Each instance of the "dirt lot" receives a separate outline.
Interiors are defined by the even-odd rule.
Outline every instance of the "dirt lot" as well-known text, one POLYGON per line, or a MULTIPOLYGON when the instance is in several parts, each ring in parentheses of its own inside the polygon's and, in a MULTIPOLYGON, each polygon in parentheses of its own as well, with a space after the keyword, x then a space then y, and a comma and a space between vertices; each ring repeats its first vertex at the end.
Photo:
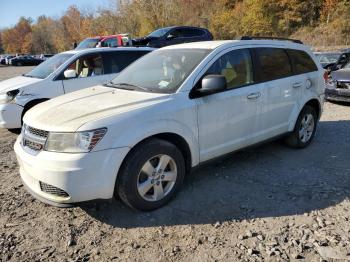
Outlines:
MULTIPOLYGON (((314 142, 305 150, 292 150, 279 141, 238 152, 200 168, 188 178, 181 192, 169 205, 154 212, 146 213, 132 211, 117 200, 99 201, 82 204, 78 207, 69 209, 60 209, 46 205, 34 199, 26 192, 21 183, 13 147, 16 135, 0 130, 0 261, 207 261, 292 261, 296 260, 315 261, 350 260, 350 111, 350 106, 327 103, 314 142)), ((0 80, 25 72, 28 68, 9 68, 1 67, 0 80)))

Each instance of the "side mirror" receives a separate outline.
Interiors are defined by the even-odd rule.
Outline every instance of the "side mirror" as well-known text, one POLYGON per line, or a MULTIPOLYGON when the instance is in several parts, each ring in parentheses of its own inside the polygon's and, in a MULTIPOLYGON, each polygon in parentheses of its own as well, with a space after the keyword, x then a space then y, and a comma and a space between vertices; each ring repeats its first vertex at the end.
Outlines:
POLYGON ((199 96, 203 96, 207 95, 226 90, 227 86, 226 79, 223 75, 208 75, 204 77, 201 82, 201 88, 196 90, 196 92, 199 96))
POLYGON ((71 69, 67 69, 69 70, 65 70, 64 73, 64 77, 67 79, 76 78, 77 74, 76 76, 76 71, 71 69))

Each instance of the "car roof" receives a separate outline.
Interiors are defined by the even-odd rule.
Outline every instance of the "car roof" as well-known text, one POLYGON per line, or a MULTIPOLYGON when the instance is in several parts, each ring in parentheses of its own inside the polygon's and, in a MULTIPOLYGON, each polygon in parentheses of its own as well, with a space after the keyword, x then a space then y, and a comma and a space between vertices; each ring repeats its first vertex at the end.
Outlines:
POLYGON ((118 51, 151 51, 156 50, 156 48, 146 47, 118 47, 114 48, 110 47, 103 47, 99 48, 90 48, 74 50, 71 50, 63 52, 63 53, 70 54, 74 54, 72 55, 79 54, 85 54, 101 52, 118 51))
POLYGON ((206 29, 201 27, 191 26, 179 26, 175 25, 173 26, 163 27, 153 31, 156 31, 162 29, 168 29, 168 30, 176 28, 186 28, 193 29, 197 29, 208 30, 206 29))
POLYGON ((286 40, 217 40, 215 41, 210 41, 194 42, 175 45, 164 47, 161 49, 177 49, 181 48, 186 49, 186 48, 191 49, 211 49, 213 50, 219 48, 227 48, 237 46, 245 46, 250 45, 257 46, 273 46, 285 48, 304 49, 309 49, 309 47, 303 44, 296 43, 286 40))
POLYGON ((315 54, 341 54, 341 52, 337 51, 328 51, 324 52, 312 52, 315 54))

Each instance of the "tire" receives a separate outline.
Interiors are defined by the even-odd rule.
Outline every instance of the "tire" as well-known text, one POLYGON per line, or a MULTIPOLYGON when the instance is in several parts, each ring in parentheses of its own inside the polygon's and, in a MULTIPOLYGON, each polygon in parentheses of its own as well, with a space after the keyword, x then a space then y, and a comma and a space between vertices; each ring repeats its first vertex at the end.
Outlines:
POLYGON ((17 66, 22 66, 22 63, 21 62, 17 62, 16 65, 17 66))
POLYGON ((21 133, 21 129, 20 128, 17 128, 13 129, 8 129, 8 131, 14 134, 19 135, 21 133))
POLYGON ((119 195, 120 199, 126 204, 134 209, 148 211, 156 209, 168 203, 177 192, 182 185, 185 175, 185 162, 183 156, 178 148, 174 145, 166 141, 158 139, 151 139, 133 148, 125 160, 118 174, 115 190, 115 195, 119 195))
POLYGON ((306 105, 302 110, 299 115, 296 124, 292 133, 286 138, 286 142, 290 147, 297 148, 304 148, 308 146, 312 141, 315 135, 317 127, 318 121, 317 113, 313 107, 306 105))

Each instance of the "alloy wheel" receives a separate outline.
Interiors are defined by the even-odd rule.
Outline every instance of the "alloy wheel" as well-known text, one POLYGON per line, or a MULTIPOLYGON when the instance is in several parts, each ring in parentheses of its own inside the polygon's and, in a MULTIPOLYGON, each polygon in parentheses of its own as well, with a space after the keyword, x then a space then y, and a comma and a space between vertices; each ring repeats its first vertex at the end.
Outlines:
POLYGON ((315 126, 315 122, 314 118, 312 114, 305 114, 301 122, 299 130, 299 136, 300 140, 304 143, 307 143, 311 138, 313 134, 315 126))
POLYGON ((177 167, 174 159, 166 154, 161 154, 151 158, 145 162, 140 171, 138 176, 137 183, 137 189, 139 194, 144 200, 149 201, 158 201, 162 199, 168 195, 172 190, 176 182, 177 178, 177 167))

